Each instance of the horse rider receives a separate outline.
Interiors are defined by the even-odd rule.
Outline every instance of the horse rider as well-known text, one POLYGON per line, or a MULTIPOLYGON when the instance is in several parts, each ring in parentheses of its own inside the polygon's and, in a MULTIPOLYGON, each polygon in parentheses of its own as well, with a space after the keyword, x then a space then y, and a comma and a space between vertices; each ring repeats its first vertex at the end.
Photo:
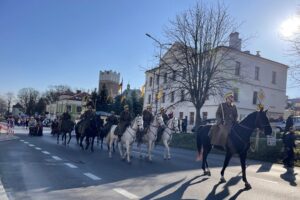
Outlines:
POLYGON ((94 106, 92 101, 89 101, 86 105, 87 109, 80 117, 80 124, 78 128, 79 132, 82 133, 83 133, 83 132, 87 127, 89 123, 88 119, 89 120, 91 120, 95 115, 94 109, 93 111, 94 106))
POLYGON ((175 116, 174 115, 172 111, 168 114, 168 118, 171 119, 175 116))
POLYGON ((142 116, 143 114, 144 130, 142 131, 138 131, 137 138, 138 142, 141 142, 144 135, 147 133, 151 123, 152 122, 154 117, 152 113, 152 107, 151 105, 147 105, 147 108, 143 111, 142 116))
POLYGON ((54 135, 58 133, 59 131, 59 124, 57 119, 55 118, 51 124, 51 134, 54 135))
POLYGON ((123 110, 120 115, 120 120, 118 125, 115 131, 115 134, 118 135, 119 141, 126 130, 126 128, 130 125, 132 118, 131 113, 129 111, 129 106, 127 105, 125 105, 123 110))
MULTIPOLYGON (((165 125, 166 125, 169 119, 169 118, 165 111, 164 107, 161 107, 160 109, 160 113, 163 119, 165 125)), ((165 128, 163 127, 159 127, 157 133, 157 138, 156 142, 157 144, 160 140, 162 135, 165 128)))
POLYGON ((294 126, 293 118, 294 114, 295 113, 291 113, 287 119, 286 122, 285 130, 284 131, 284 136, 290 129, 290 128, 294 126))
POLYGON ((111 111, 111 115, 106 118, 106 123, 104 127, 105 134, 106 132, 107 134, 110 130, 112 126, 113 125, 117 125, 118 123, 118 119, 115 115, 115 112, 113 111, 111 111))
POLYGON ((169 118, 165 111, 164 107, 161 107, 160 110, 160 114, 162 115, 164 123, 167 124, 167 123, 169 119, 169 118))
POLYGON ((225 102, 219 105, 216 113, 217 125, 212 127, 209 136, 210 134, 211 140, 211 144, 219 146, 223 146, 224 150, 227 142, 228 134, 230 133, 232 125, 237 122, 238 115, 236 106, 233 104, 234 100, 234 97, 233 92, 229 92, 224 95, 225 101, 225 102))

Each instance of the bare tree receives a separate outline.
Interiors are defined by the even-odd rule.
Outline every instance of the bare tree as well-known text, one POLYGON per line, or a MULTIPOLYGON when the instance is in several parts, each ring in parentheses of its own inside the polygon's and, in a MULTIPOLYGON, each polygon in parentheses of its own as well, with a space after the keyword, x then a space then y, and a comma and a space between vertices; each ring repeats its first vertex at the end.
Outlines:
POLYGON ((14 99, 14 94, 11 92, 7 92, 6 95, 7 107, 7 111, 9 114, 11 106, 12 102, 14 99))
POLYGON ((4 114, 7 110, 7 101, 3 98, 0 96, 0 114, 4 114))
POLYGON ((49 86, 49 89, 44 93, 45 99, 46 99, 48 103, 52 103, 53 102, 58 101, 60 95, 67 92, 72 92, 71 88, 69 86, 65 85, 56 85, 52 86, 49 86))
MULTIPOLYGON (((234 76, 236 72, 236 65, 234 53, 232 53, 233 48, 227 46, 229 39, 229 35, 235 31, 235 25, 234 21, 229 15, 225 7, 221 5, 213 6, 207 6, 199 2, 196 6, 177 16, 170 24, 165 31, 168 39, 173 45, 161 59, 160 67, 158 77, 163 78, 164 86, 163 90, 169 93, 164 95, 170 95, 172 100, 177 99, 174 104, 184 101, 191 102, 194 106, 196 110, 196 124, 201 123, 201 118, 200 111, 208 97, 223 94, 225 90, 232 89, 232 84, 237 78, 241 80, 241 76, 234 76), (181 98, 175 98, 178 94, 181 98)), ((239 39, 235 45, 241 45, 239 39)), ((159 91, 156 95, 160 97, 162 96, 159 91)), ((157 74, 157 69, 152 71, 157 74)))
POLYGON ((36 90, 32 88, 24 88, 20 90, 19 89, 18 95, 18 99, 20 103, 25 109, 26 114, 27 114, 31 115, 35 113, 34 112, 35 106, 39 98, 39 92, 36 90))

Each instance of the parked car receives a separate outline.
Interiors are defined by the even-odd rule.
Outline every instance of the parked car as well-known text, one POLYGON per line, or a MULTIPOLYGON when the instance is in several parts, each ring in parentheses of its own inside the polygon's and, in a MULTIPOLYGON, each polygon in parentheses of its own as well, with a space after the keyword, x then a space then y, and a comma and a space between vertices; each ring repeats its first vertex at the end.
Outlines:
POLYGON ((199 126, 194 126, 191 131, 194 132, 199 128, 206 125, 212 125, 216 124, 217 120, 216 118, 213 118, 209 119, 203 120, 199 126))
MULTIPOLYGON (((283 132, 285 130, 286 122, 287 121, 283 121, 279 122, 272 122, 271 123, 270 122, 271 126, 273 126, 280 130, 280 132, 283 132)), ((294 127, 293 125, 294 130, 300 130, 300 116, 295 116, 293 117, 294 127)))

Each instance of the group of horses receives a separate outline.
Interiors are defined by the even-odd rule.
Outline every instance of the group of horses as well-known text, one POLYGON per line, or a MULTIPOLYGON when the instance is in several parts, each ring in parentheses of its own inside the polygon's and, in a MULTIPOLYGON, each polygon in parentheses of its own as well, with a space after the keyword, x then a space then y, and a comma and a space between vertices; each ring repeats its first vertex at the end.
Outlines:
MULTIPOLYGON (((233 154, 237 154, 239 155, 242 172, 242 179, 245 184, 245 189, 251 189, 251 186, 248 182, 246 176, 246 161, 247 153, 250 147, 250 138, 255 129, 259 129, 265 133, 265 135, 270 135, 272 131, 267 115, 267 111, 259 110, 261 111, 256 111, 250 114, 240 122, 233 125, 227 140, 225 151, 227 151, 221 172, 220 184, 226 182, 224 175, 225 170, 233 154)), ((91 149, 93 152, 93 147, 95 136, 101 143, 101 149, 103 140, 105 139, 108 146, 109 157, 112 157, 113 148, 115 143, 118 143, 121 158, 129 163, 131 162, 131 148, 136 139, 137 132, 144 129, 142 116, 136 116, 122 136, 120 140, 118 140, 118 136, 113 133, 118 125, 112 125, 108 131, 104 131, 105 127, 103 123, 99 122, 99 116, 84 122, 90 124, 84 129, 80 128, 82 122, 78 122, 75 126, 75 130, 77 141, 83 149, 83 139, 86 138, 87 145, 85 149, 87 149, 91 143, 91 149)), ((159 127, 165 128, 164 129, 162 137, 162 141, 165 147, 164 159, 170 159, 171 157, 169 147, 173 132, 178 132, 178 121, 175 117, 171 119, 165 124, 161 115, 157 113, 152 121, 142 139, 142 143, 146 144, 148 149, 148 160, 152 162, 152 155, 151 153, 156 141, 159 127)), ((204 174, 210 176, 211 174, 208 166, 207 157, 213 147, 210 140, 209 133, 211 125, 196 127, 196 137, 198 157, 200 157, 202 161, 202 167, 204 174)), ((62 131, 64 140, 66 145, 66 135, 67 131, 62 131)), ((139 143, 139 154, 141 157, 141 143, 139 143)))
POLYGON ((129 163, 131 163, 131 150, 133 143, 137 141, 137 144, 139 148, 139 156, 142 157, 141 145, 146 143, 148 151, 148 160, 152 162, 152 151, 157 140, 158 134, 158 129, 161 128, 163 129, 161 140, 165 147, 164 159, 171 159, 169 143, 171 142, 173 132, 174 133, 179 132, 178 123, 178 119, 174 117, 168 120, 167 124, 165 124, 161 115, 155 115, 148 128, 144 131, 143 117, 138 115, 133 120, 130 125, 126 129, 120 139, 118 137, 115 133, 116 125, 104 124, 103 120, 99 116, 93 115, 93 116, 79 121, 75 124, 70 120, 64 120, 60 121, 60 131, 57 132, 57 142, 59 145, 60 135, 62 135, 61 139, 65 145, 69 144, 71 139, 71 132, 75 130, 76 139, 81 148, 86 150, 90 148, 93 153, 94 149, 94 144, 95 138, 97 138, 97 142, 103 149, 103 141, 105 140, 107 144, 109 157, 112 157, 112 153, 116 144, 119 148, 120 156, 129 163), (145 132, 142 137, 139 141, 136 140, 138 132, 141 134, 141 132, 145 132), (84 148, 83 144, 84 138, 86 145, 84 148), (67 135, 69 135, 69 138, 67 142, 67 135))

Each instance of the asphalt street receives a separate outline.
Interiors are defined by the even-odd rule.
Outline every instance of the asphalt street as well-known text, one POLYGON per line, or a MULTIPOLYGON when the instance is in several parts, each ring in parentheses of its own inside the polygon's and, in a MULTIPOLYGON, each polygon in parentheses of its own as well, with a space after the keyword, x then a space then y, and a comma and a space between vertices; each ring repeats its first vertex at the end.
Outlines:
POLYGON ((74 136, 70 145, 56 144, 56 138, 51 136, 46 129, 43 137, 27 137, 27 130, 17 128, 15 132, 17 137, 10 140, 0 140, 0 200, 41 200, 46 199, 65 200, 73 200, 82 199, 86 200, 101 199, 107 200, 122 199, 168 199, 172 200, 183 199, 286 199, 300 199, 299 167, 293 170, 287 170, 280 165, 248 160, 247 175, 249 183, 253 186, 251 190, 244 190, 244 185, 241 179, 241 171, 238 158, 233 158, 225 173, 226 183, 219 184, 220 172, 224 156, 211 154, 208 160, 212 174, 212 177, 204 176, 200 167, 202 162, 195 162, 196 152, 179 149, 171 149, 172 160, 163 160, 163 147, 157 146, 153 152, 153 162, 138 158, 137 149, 133 147, 133 154, 132 165, 121 160, 118 153, 113 153, 113 158, 109 158, 106 148, 102 150, 96 145, 94 153, 87 151, 82 151, 77 144, 74 136))

